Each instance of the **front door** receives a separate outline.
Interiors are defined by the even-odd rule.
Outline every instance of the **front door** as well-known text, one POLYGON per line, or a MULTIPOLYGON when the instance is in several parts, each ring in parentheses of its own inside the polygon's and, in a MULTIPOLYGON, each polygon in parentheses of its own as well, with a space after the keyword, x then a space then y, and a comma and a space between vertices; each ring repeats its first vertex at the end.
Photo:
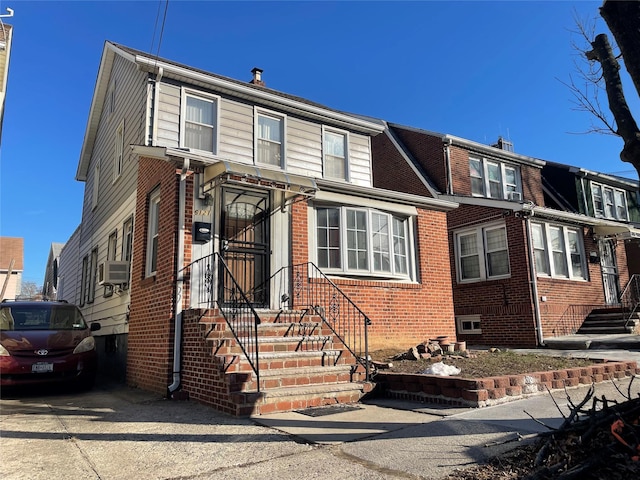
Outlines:
POLYGON ((222 243, 221 249, 223 258, 235 280, 254 307, 268 307, 269 251, 269 197, 268 193, 229 188, 225 188, 222 193, 223 197, 221 221, 222 243))
POLYGON ((605 300, 608 305, 611 305, 619 303, 619 285, 618 272, 613 241, 604 239, 599 241, 600 258, 605 296, 605 300))

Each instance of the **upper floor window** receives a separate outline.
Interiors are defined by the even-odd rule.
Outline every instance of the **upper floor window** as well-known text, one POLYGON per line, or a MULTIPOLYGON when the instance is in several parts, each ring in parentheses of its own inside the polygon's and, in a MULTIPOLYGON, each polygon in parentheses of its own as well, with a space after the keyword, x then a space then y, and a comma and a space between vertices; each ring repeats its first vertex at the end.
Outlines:
POLYGON ((325 178, 348 180, 347 134, 328 130, 323 130, 323 146, 324 174, 325 178))
POLYGON ((591 189, 595 216, 608 218, 618 220, 627 221, 629 217, 627 207, 626 194, 625 190, 620 189, 591 182, 591 189))
POLYGON ((149 197, 148 219, 147 234, 146 265, 146 277, 151 276, 155 274, 157 270, 158 250, 159 235, 160 189, 158 188, 151 193, 149 197))
POLYGON ((472 194, 475 196, 482 196, 490 198, 513 200, 519 200, 522 198, 521 191, 520 173, 518 167, 499 162, 482 158, 476 158, 470 157, 469 164, 472 194))
POLYGON ((459 282, 477 281, 505 277, 510 275, 510 270, 508 249, 506 229, 504 225, 494 225, 496 224, 457 231, 454 236, 455 241, 457 273, 459 282))
POLYGON ((183 90, 182 130, 182 147, 189 148, 215 154, 217 149, 217 114, 218 104, 217 99, 213 97, 198 96, 183 90))
POLYGON ((99 158, 94 167, 93 183, 92 188, 92 209, 95 209, 97 207, 99 199, 100 173, 100 163, 99 158))
POLYGON ((256 162, 271 165, 283 168, 284 150, 284 118, 279 116, 257 113, 256 139, 257 153, 256 162))
POLYGON ((121 175, 123 167, 124 138, 124 118, 120 123, 116 130, 115 138, 114 151, 114 182, 121 175))
POLYGON ((319 268, 354 273, 377 274, 388 276, 409 276, 409 253, 411 245, 409 239, 409 224, 408 219, 372 209, 343 207, 318 207, 316 211, 316 222, 317 260, 319 268))
POLYGON ((122 246, 121 259, 124 261, 131 262, 133 241, 133 217, 129 217, 123 224, 123 233, 122 246))
POLYGON ((531 230, 537 275, 546 275, 556 278, 587 279, 587 271, 581 231, 577 228, 540 223, 531 223, 531 230))

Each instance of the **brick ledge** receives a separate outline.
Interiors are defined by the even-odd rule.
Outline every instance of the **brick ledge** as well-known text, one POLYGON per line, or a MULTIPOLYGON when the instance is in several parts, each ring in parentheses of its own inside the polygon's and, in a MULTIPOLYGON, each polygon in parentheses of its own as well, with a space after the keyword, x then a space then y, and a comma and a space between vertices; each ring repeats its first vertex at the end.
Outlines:
POLYGON ((448 377, 433 375, 384 372, 378 372, 373 380, 377 383, 376 393, 392 398, 421 402, 460 406, 482 407, 504 403, 553 390, 575 387, 615 379, 620 379, 640 374, 636 361, 620 362, 610 362, 606 361, 590 366, 524 374, 499 376, 476 379, 466 379, 452 376, 448 377))

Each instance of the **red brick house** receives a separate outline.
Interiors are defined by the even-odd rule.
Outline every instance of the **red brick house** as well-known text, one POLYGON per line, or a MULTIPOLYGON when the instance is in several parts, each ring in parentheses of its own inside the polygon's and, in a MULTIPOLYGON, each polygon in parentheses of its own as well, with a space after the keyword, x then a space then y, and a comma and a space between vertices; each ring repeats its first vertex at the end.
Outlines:
POLYGON ((59 296, 79 304, 88 320, 101 322, 98 340, 102 364, 124 375, 129 385, 197 400, 233 414, 261 413, 358 400, 369 388, 367 351, 390 346, 405 348, 438 335, 455 336, 445 215, 458 205, 449 200, 373 187, 370 142, 385 129, 383 123, 331 109, 266 87, 258 68, 249 82, 231 79, 107 42, 103 52, 76 177, 86 183, 82 222, 61 253, 59 296))
POLYGON ((520 347, 544 345, 547 338, 577 331, 591 311, 620 301, 609 296, 609 283, 603 273, 614 258, 617 282, 623 287, 630 281, 624 244, 605 241, 606 232, 621 225, 613 220, 550 208, 545 205, 542 176, 545 161, 514 153, 511 145, 501 139, 496 145, 488 146, 457 137, 389 123, 384 133, 372 139, 374 185, 379 188, 394 189, 408 193, 432 195, 434 189, 439 197, 461 205, 447 214, 450 262, 458 338, 472 344, 520 347), (606 257, 600 253, 604 241, 614 253, 606 257))

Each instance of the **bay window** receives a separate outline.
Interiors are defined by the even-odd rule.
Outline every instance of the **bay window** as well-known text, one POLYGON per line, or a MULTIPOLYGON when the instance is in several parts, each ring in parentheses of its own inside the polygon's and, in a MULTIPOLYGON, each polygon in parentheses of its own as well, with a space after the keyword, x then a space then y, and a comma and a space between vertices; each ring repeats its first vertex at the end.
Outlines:
POLYGON ((317 207, 316 212, 316 249, 318 266, 322 269, 363 274, 406 277, 410 275, 409 254, 410 249, 409 234, 409 222, 407 218, 368 208, 342 207, 317 207))

